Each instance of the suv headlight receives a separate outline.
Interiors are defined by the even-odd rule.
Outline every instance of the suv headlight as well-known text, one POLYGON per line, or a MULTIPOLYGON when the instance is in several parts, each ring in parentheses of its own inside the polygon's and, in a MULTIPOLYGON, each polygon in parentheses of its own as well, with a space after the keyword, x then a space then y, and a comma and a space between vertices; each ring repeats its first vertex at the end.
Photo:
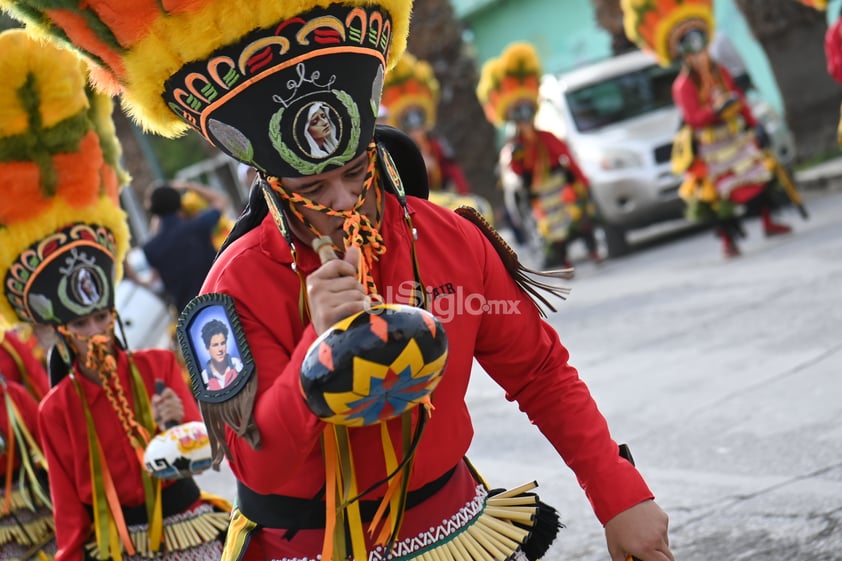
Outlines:
POLYGON ((642 159, 637 153, 624 150, 611 150, 609 151, 603 151, 600 155, 597 161, 600 168, 604 171, 611 171, 642 166, 642 159))

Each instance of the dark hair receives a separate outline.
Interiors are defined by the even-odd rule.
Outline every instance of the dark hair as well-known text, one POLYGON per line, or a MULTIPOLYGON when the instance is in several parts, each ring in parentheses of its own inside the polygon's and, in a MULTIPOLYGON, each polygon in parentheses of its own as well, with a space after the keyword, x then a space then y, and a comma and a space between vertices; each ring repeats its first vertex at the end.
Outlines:
POLYGON ((174 214, 181 210, 181 193, 174 188, 166 184, 162 184, 154 187, 150 195, 149 202, 149 212, 154 215, 161 216, 166 216, 174 214))
POLYGON ((212 319, 203 326, 201 332, 201 336, 207 349, 210 345, 211 340, 214 335, 221 334, 225 336, 227 341, 228 332, 228 328, 225 323, 217 319, 212 319))

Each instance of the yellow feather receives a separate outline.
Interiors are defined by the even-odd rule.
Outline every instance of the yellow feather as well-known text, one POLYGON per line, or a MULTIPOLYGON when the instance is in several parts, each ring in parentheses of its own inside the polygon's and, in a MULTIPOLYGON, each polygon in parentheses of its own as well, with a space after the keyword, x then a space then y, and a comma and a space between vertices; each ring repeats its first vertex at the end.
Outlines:
MULTIPOLYGON (((249 2, 231 2, 227 0, 212 0, 198 12, 158 18, 150 29, 148 34, 131 49, 124 59, 127 75, 125 84, 124 107, 145 129, 169 137, 179 136, 189 128, 173 114, 161 100, 164 82, 187 62, 205 58, 220 46, 233 43, 252 30, 271 26, 305 11, 334 4, 336 0, 318 0, 291 2, 267 2, 256 0, 249 2)), ((404 0, 383 0, 379 2, 352 0, 342 4, 363 6, 376 5, 384 7, 393 17, 393 34, 389 57, 390 64, 395 62, 405 50, 412 2, 404 0)))
MULTIPOLYGON (((40 102, 40 108, 43 127, 50 127, 80 112, 88 107, 88 100, 84 90, 87 80, 84 64, 76 53, 66 50, 49 49, 55 54, 47 57, 37 52, 30 52, 32 63, 32 71, 36 76, 36 85, 40 102), (69 70, 75 67, 75 71, 69 70)), ((47 47, 41 44, 33 44, 33 48, 43 52, 47 47)))
POLYGON ((501 56, 501 59, 504 70, 503 71, 507 74, 520 69, 525 69, 532 75, 540 77, 541 71, 541 65, 536 50, 531 44, 523 42, 516 42, 511 44, 506 48, 501 56))
MULTIPOLYGON (((0 72, 4 79, 0 83, 0 139, 25 133, 31 138, 41 139, 46 130, 89 108, 85 69, 78 55, 68 50, 57 49, 53 45, 39 42, 21 30, 11 30, 0 33, 0 72), (34 88, 28 92, 36 97, 42 121, 40 129, 32 129, 19 97, 22 87, 30 79, 34 88)), ((52 198, 38 215, 6 224, 0 230, 0 278, 5 278, 9 270, 23 251, 54 232, 75 222, 99 224, 109 229, 115 237, 118 253, 114 256, 117 280, 122 274, 122 261, 129 246, 129 232, 125 214, 114 201, 106 197, 97 197, 95 203, 84 206, 73 206, 60 195, 52 198)), ((96 107, 86 115, 94 122, 102 144, 112 143, 112 153, 119 154, 119 146, 110 117, 112 105, 110 100, 103 99, 100 107, 96 107)), ((0 297, 0 323, 13 324, 19 321, 6 297, 0 297)), ((99 193, 100 187, 98 183, 81 186, 89 193, 99 193)), ((5 184, 19 186, 19 177, 3 177, 5 184)), ((14 162, 10 154, 0 154, 0 159, 10 162, 14 162)), ((78 131, 75 126, 66 131, 70 134, 78 131)), ((32 192, 42 194, 37 188, 32 192)), ((7 194, 0 192, 0 199, 7 194)), ((50 131, 54 137, 56 129, 50 131)), ((77 157, 90 157, 86 154, 77 157)))
MULTIPOLYGON (((0 89, 0 136, 4 137, 17 135, 26 132, 29 126, 28 116, 21 103, 18 93, 19 89, 25 84, 29 73, 29 62, 26 56, 9 56, 8 53, 26 53, 24 42, 29 40, 21 30, 17 30, 0 34, 0 51, 5 55, 0 57, 0 74, 3 78, 0 89)), ((0 153, 0 159, 5 157, 0 153)))
MULTIPOLYGON (((233 43, 254 29, 271 27, 285 20, 318 7, 325 7, 336 4, 338 0, 302 0, 283 2, 267 2, 263 0, 244 0, 237 2, 226 0, 207 0, 199 8, 183 13, 160 13, 142 33, 134 44, 127 45, 121 61, 126 74, 108 79, 102 73, 113 72, 110 68, 100 69, 90 72, 93 84, 110 95, 122 94, 121 102, 128 114, 145 129, 171 138, 185 133, 188 127, 169 110, 161 97, 166 80, 187 63, 204 59, 220 47, 233 43), (116 81, 120 83, 121 92, 110 91, 111 85, 116 81)), ((379 6, 392 16, 392 36, 387 67, 398 60, 406 47, 412 0, 342 0, 340 4, 354 6, 379 6)), ((0 6, 14 17, 26 22, 29 32, 48 37, 52 29, 15 7, 23 0, 0 0, 0 6)), ((87 4, 96 9, 97 0, 88 0, 87 4)), ((53 40, 62 41, 54 35, 53 40)))

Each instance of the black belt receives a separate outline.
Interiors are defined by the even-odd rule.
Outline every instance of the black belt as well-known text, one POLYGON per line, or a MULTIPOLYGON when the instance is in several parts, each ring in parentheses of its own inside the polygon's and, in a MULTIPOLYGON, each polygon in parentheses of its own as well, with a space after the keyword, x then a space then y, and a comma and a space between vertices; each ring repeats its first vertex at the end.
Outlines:
MULTIPOLYGON (((162 489, 162 514, 164 518, 184 512, 200 498, 200 489, 192 478, 178 479, 173 484, 162 489)), ((148 524, 146 505, 132 507, 121 507, 127 526, 135 525, 148 524)), ((93 518, 93 510, 91 505, 85 505, 92 520, 93 518)))
MULTIPOLYGON (((323 490, 313 499, 300 498, 278 495, 263 495, 252 490, 237 480, 237 505, 242 514, 252 521, 263 527, 278 529, 325 529, 325 504, 322 498, 323 490)), ((449 480, 456 470, 455 466, 433 481, 407 494, 406 509, 417 506, 440 490, 449 480)), ((362 521, 368 522, 372 520, 380 504, 379 500, 359 500, 362 521)))

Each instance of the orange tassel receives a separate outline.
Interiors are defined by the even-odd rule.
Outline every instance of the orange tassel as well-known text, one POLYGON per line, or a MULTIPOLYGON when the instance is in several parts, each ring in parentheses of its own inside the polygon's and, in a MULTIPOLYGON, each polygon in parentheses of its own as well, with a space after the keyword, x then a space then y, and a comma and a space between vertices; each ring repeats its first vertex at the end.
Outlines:
POLYGON ((135 555, 136 553, 133 543, 129 535, 127 526, 125 521, 117 492, 103 453, 98 441, 97 442, 97 452, 100 456, 101 460, 103 480, 106 497, 108 503, 118 532, 121 540, 126 550, 129 555, 135 555))

